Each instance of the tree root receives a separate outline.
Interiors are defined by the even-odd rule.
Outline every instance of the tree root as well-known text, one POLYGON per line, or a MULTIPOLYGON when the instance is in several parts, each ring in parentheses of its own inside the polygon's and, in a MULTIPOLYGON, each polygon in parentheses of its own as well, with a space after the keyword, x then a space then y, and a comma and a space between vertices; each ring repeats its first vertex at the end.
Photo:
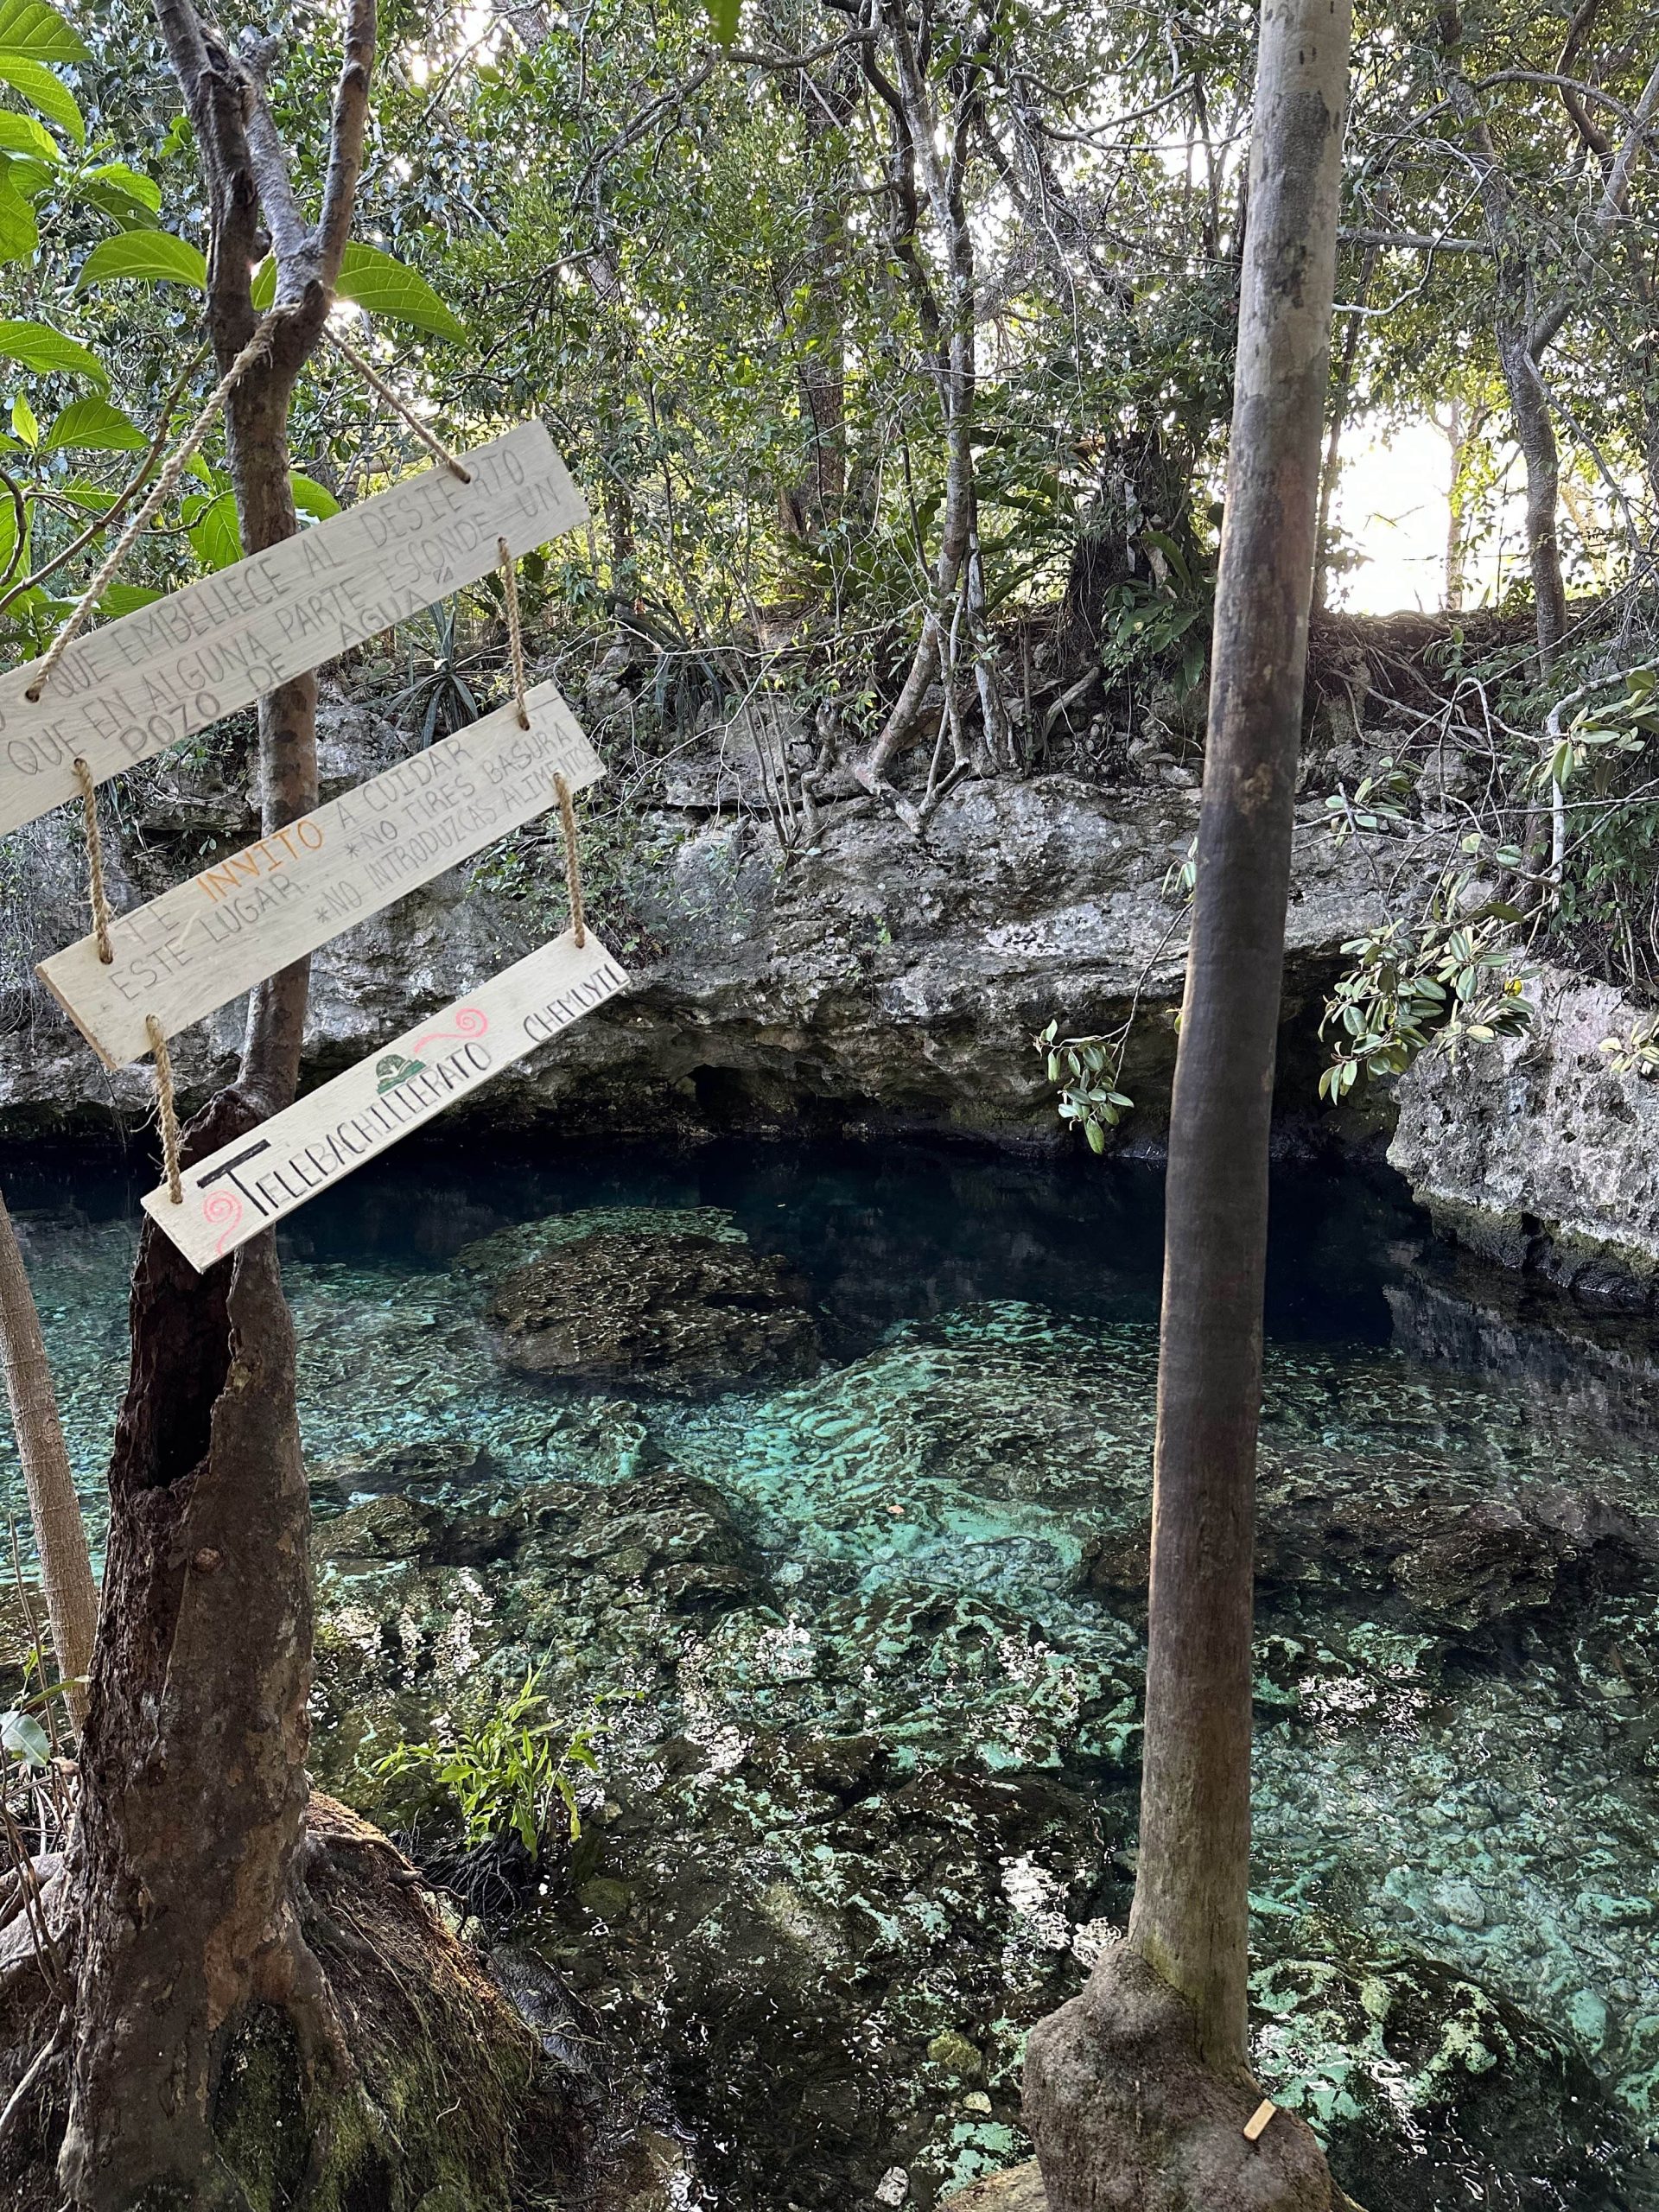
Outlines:
MULTIPOLYGON (((477 1959, 448 1935, 414 1871, 384 1836, 332 1800, 312 1796, 304 1841, 274 1928, 253 1960, 251 2006, 231 2035, 212 2119, 211 2145, 194 2184, 200 2212, 243 2212, 267 2202, 332 2212, 405 2212, 429 2194, 466 2203, 582 2200, 597 2161, 588 2086, 549 2054, 477 1959)), ((61 2002, 32 1961, 0 1986, 0 2108, 13 2115, 0 2136, 0 2203, 10 2212, 59 2212, 56 2164, 67 2120, 67 2080, 49 2046, 67 2031, 61 2002)))
POLYGON ((1047 2212, 1084 2212, 1108 2203, 1123 2212, 1340 2212, 1341 2204, 1317 2139, 1300 2117, 1279 2110, 1255 2141, 1243 2133, 1262 2093, 1242 2069, 1235 2077, 1218 2075, 1199 2059, 1194 2018, 1183 1999, 1128 1944, 1118 1944, 1102 1958, 1083 1994, 1038 2024, 1027 2046, 1024 2112, 1041 2167, 1047 2212))

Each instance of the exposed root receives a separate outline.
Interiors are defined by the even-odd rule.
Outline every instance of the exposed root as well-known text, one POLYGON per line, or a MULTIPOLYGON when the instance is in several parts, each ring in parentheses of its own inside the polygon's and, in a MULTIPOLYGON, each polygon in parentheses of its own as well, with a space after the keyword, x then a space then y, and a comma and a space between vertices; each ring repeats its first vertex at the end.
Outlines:
MULTIPOLYGON (((448 1935, 413 1870, 382 1834, 330 1799, 312 1797, 299 1879, 254 1966, 252 2006, 231 2038, 212 2115, 214 2151, 196 2186, 203 2212, 240 2212, 270 2202, 328 2212, 404 2212, 429 2195, 480 2205, 547 2199, 572 2205, 589 2200, 597 2169, 588 2086, 551 2056, 474 1956, 448 1935)), ((44 1977, 33 1964, 0 1985, 0 2202, 9 2212, 59 2212, 56 2167, 67 2108, 67 2017, 44 1977)), ((65 1966, 73 1973, 71 1877, 59 1871, 41 1887, 56 1925, 68 1918, 65 1966)), ((22 1945, 26 1924, 21 1918, 0 1936, 22 1945)))

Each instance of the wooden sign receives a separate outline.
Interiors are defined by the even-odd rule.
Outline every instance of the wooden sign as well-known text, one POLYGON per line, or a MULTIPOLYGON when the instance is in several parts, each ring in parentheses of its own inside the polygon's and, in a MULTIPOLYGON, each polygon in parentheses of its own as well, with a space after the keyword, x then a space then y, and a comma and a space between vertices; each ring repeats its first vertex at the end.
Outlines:
POLYGON ((164 1185, 142 1200, 148 1212, 198 1269, 203 1270, 537 1047, 626 985, 629 978, 589 931, 581 950, 569 931, 264 1124, 183 1172, 183 1201, 175 1206, 164 1185))
POLYGON ((111 924, 111 963, 102 964, 92 935, 46 960, 35 970, 111 1069, 147 1052, 146 1017, 154 1014, 168 1037, 409 892, 424 884, 555 804, 555 773, 577 790, 603 775, 603 767, 553 684, 541 684, 526 695, 530 728, 523 729, 511 705, 346 792, 293 824, 214 864, 111 924))
POLYGON ((99 781, 146 759, 417 612, 496 566, 501 538, 516 557, 581 523, 588 512, 543 423, 532 421, 461 457, 471 480, 464 484, 442 464, 400 482, 321 523, 78 639, 60 661, 37 703, 27 699, 37 663, 0 677, 0 835, 78 794, 72 762, 79 754, 99 781))

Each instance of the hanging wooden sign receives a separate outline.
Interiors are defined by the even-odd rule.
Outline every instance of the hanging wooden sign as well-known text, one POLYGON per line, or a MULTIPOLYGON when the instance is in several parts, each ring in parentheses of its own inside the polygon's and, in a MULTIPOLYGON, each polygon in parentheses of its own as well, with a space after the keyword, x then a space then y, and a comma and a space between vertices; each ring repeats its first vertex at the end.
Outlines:
POLYGON ((96 781, 135 765, 417 612, 495 567, 503 537, 515 558, 585 520, 587 508, 540 421, 521 425, 462 457, 468 483, 441 465, 404 480, 299 534, 78 639, 60 660, 37 702, 28 698, 38 663, 0 676, 0 835, 78 794, 73 760, 85 758, 96 781))
POLYGON ((603 767, 553 684, 542 683, 526 694, 529 729, 520 728, 516 706, 505 707, 336 798, 283 830, 214 864, 110 925, 111 963, 102 963, 92 935, 41 963, 36 971, 106 1065, 114 1069, 148 1052, 147 1017, 154 1015, 169 1037, 351 926, 443 873, 554 804, 556 773, 576 791, 604 774, 603 767))
POLYGON ((626 987, 629 978, 590 931, 582 949, 568 931, 269 1121, 182 1173, 182 1203, 173 1205, 165 1185, 143 1197, 144 1208, 197 1269, 201 1271, 391 1146, 626 987))

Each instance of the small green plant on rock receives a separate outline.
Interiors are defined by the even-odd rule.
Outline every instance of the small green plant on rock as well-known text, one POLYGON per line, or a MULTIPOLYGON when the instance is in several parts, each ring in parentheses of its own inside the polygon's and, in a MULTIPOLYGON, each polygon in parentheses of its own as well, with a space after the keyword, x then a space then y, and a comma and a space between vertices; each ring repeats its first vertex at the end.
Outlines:
POLYGON ((1633 1023, 1624 1034, 1603 1039, 1599 1049, 1608 1059, 1612 1071, 1622 1074, 1633 1072, 1648 1078, 1659 1074, 1659 1016, 1647 1016, 1633 1023))
POLYGON ((588 1719, 568 1737, 550 1713, 536 1672, 531 1672, 518 1692, 480 1722, 462 1726, 449 1743, 400 1744, 375 1766, 376 1777, 387 1780, 417 1775, 449 1798, 461 1818, 467 1848, 516 1838, 534 1863, 559 1808, 572 1842, 582 1832, 575 1780, 575 1770, 599 1773, 592 1741, 604 1731, 598 1702, 588 1719))

